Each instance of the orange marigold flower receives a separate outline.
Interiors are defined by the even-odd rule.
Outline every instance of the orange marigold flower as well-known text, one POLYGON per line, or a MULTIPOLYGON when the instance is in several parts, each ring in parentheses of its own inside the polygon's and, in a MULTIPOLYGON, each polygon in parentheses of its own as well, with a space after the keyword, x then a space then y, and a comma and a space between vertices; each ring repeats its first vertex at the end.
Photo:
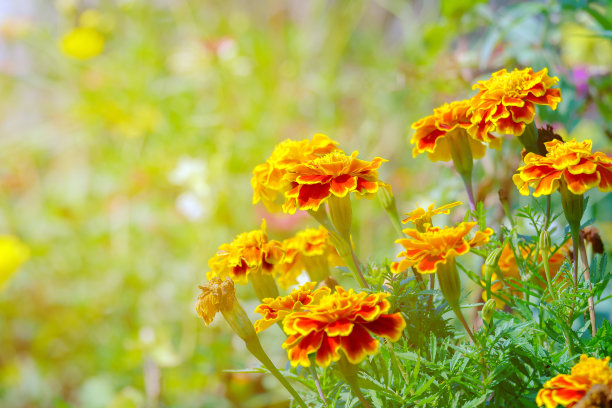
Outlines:
POLYGON ((262 271, 269 274, 274 273, 274 265, 282 261, 284 253, 280 242, 268 239, 266 232, 266 223, 263 219, 261 229, 239 234, 231 243, 225 243, 220 246, 217 253, 209 260, 208 265, 210 269, 207 275, 208 280, 214 277, 224 278, 229 276, 235 283, 246 284, 248 281, 248 275, 252 273, 262 271))
POLYGON ((601 360, 582 354, 579 361, 571 370, 571 374, 560 374, 545 383, 543 388, 537 393, 536 402, 539 408, 544 405, 547 408, 554 408, 560 405, 566 407, 572 407, 584 396, 593 385, 600 384, 606 386, 612 393, 612 370, 609 365, 610 357, 601 360))
MULTIPOLYGON (((452 159, 451 150, 452 146, 449 137, 455 133, 457 129, 466 129, 471 126, 471 105, 469 100, 463 100, 445 104, 438 108, 434 109, 434 114, 421 119, 412 124, 412 128, 417 130, 411 139, 411 144, 415 145, 412 153, 414 157, 424 152, 428 152, 428 158, 432 161, 449 161, 452 159)), ((467 137, 473 157, 478 158, 483 157, 486 151, 486 147, 482 142, 493 142, 492 147, 499 148, 502 140, 487 133, 486 137, 475 138, 473 137, 467 137)))
POLYGON ((262 304, 256 307, 254 312, 263 315, 262 319, 257 320, 254 325, 256 332, 261 332, 277 322, 283 320, 286 316, 295 311, 299 311, 311 304, 318 302, 323 296, 327 295, 331 292, 330 288, 324 286, 315 290, 316 282, 309 282, 291 291, 289 295, 282 297, 264 299, 262 304))
POLYGON ((463 204, 460 202, 454 202, 438 208, 434 208, 435 203, 431 204, 426 211, 420 207, 417 208, 411 212, 404 214, 408 216, 408 217, 401 221, 405 223, 411 222, 418 226, 424 226, 427 224, 431 224, 431 219, 434 215, 441 214, 449 214, 451 208, 463 204))
POLYGON ((295 236, 282 241, 282 244, 285 255, 282 262, 276 268, 279 275, 277 281, 283 288, 287 288, 297 283, 297 278, 304 269, 311 275, 311 279, 319 281, 328 276, 329 272, 329 265, 337 266, 342 264, 339 256, 335 248, 330 241, 328 232, 324 227, 320 226, 319 228, 309 228, 298 232, 295 236))
POLYGON ((228 278, 224 281, 221 278, 213 277, 203 286, 198 287, 203 291, 198 297, 196 308, 197 313, 204 321, 206 325, 209 325, 213 320, 216 313, 231 310, 234 302, 235 294, 234 284, 232 280, 228 278))
POLYGON ((385 314, 391 307, 387 299, 388 293, 369 294, 364 292, 356 293, 351 289, 345 291, 341 286, 336 286, 337 291, 322 298, 318 303, 309 305, 306 310, 290 313, 283 321, 284 332, 289 336, 282 346, 287 349, 290 362, 294 366, 301 365, 306 367, 310 366, 309 354, 316 353, 316 361, 319 366, 327 367, 332 361, 337 361, 341 358, 340 349, 351 364, 359 364, 366 356, 377 353, 379 342, 372 335, 382 336, 396 342, 400 337, 406 325, 401 313, 385 314))
MULTIPOLYGON (((499 297, 494 294, 505 292, 504 283, 509 287, 509 291, 515 296, 522 297, 522 292, 515 287, 522 287, 522 282, 517 262, 510 244, 506 244, 502 250, 498 263, 499 270, 499 274, 493 273, 491 279, 491 290, 497 302, 497 307, 503 309, 506 303, 499 297)), ((554 252, 551 250, 549 257, 549 268, 551 279, 555 279, 561 267, 569 255, 571 241, 568 242, 554 252)), ((523 259, 534 255, 535 249, 535 244, 528 244, 520 247, 520 255, 523 259)), ((543 265, 538 271, 538 275, 543 279, 536 281, 543 290, 546 286, 546 277, 543 265)), ((543 259, 541 253, 538 253, 537 262, 541 263, 543 259)), ((487 295, 484 291, 482 295, 483 300, 487 301, 487 295)))
POLYGON ((376 156, 371 162, 357 159, 357 151, 348 156, 338 150, 318 158, 294 166, 285 174, 285 179, 291 183, 291 189, 285 193, 286 201, 282 209, 288 213, 293 213, 297 210, 317 210, 324 201, 332 195, 339 197, 343 197, 354 191, 358 196, 373 197, 380 187, 387 185, 379 180, 377 170, 385 160, 376 156))
POLYGON ((429 227, 424 233, 414 229, 408 229, 402 230, 409 238, 395 240, 406 249, 397 256, 406 257, 399 262, 395 262, 391 265, 393 273, 400 273, 413 265, 419 273, 435 273, 439 263, 446 264, 447 260, 466 253, 473 247, 486 244, 493 233, 492 228, 487 228, 483 231, 477 231, 472 239, 468 239, 467 235, 477 223, 473 222, 462 222, 456 227, 446 227, 442 229, 438 227, 429 227))
POLYGON ((520 167, 517 174, 513 175, 513 180, 522 195, 529 195, 529 187, 536 189, 533 193, 534 197, 551 194, 559 188, 561 183, 566 184, 569 191, 575 195, 583 195, 589 188, 597 187, 604 192, 612 191, 612 158, 600 152, 591 153, 592 141, 588 139, 580 143, 573 139, 566 142, 555 140, 544 143, 548 152, 545 157, 529 152, 524 158, 525 166, 520 167))
POLYGON ((310 160, 325 154, 338 150, 337 143, 324 134, 315 134, 311 140, 305 140, 297 141, 288 139, 278 144, 271 155, 266 162, 255 167, 251 184, 254 191, 253 198, 253 204, 257 204, 260 200, 264 204, 269 211, 276 212, 280 211, 282 202, 277 201, 284 199, 284 193, 290 188, 290 182, 283 178, 288 168, 298 163, 310 160))
POLYGON ((558 77, 549 77, 547 67, 534 73, 531 67, 520 70, 516 69, 510 73, 503 69, 492 74, 490 80, 480 81, 472 87, 480 91, 470 101, 472 109, 471 124, 467 131, 478 140, 487 140, 489 132, 495 132, 519 136, 523 134, 526 125, 533 122, 535 114, 535 105, 549 105, 554 111, 558 103, 562 101, 560 90, 552 88, 558 81, 558 77))

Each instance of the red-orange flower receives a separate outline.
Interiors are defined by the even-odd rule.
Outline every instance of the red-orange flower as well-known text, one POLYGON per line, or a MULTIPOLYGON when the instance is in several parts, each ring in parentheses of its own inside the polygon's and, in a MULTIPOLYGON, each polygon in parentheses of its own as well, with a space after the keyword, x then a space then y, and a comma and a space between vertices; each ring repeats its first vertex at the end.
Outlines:
POLYGON ((483 231, 477 231, 472 239, 468 239, 467 235, 477 223, 473 222, 462 222, 456 227, 446 227, 442 229, 438 227, 429 227, 424 233, 414 229, 407 229, 403 231, 409 238, 395 240, 406 249, 398 255, 405 257, 399 262, 393 262, 392 271, 397 274, 412 266, 420 273, 435 273, 439 263, 446 264, 447 260, 466 253, 473 247, 487 243, 493 233, 493 229, 487 228, 483 231))
POLYGON ((289 336, 282 346, 287 349, 289 360, 293 366, 301 365, 306 367, 310 366, 309 354, 316 353, 316 363, 320 366, 326 367, 333 361, 338 361, 341 357, 341 350, 351 364, 359 364, 366 356, 377 353, 379 342, 371 335, 382 336, 396 342, 400 337, 406 325, 401 313, 386 314, 391 304, 385 299, 390 295, 386 293, 369 294, 365 293, 355 293, 352 289, 345 291, 341 286, 336 286, 337 291, 322 298, 318 303, 309 305, 306 310, 289 314, 283 321, 283 329, 289 336))
POLYGON ((321 226, 318 229, 310 228, 300 231, 294 236, 284 240, 282 244, 285 255, 282 261, 276 269, 278 273, 277 281, 283 288, 287 288, 297 283, 297 277, 305 270, 309 273, 311 280, 316 281, 322 280, 329 275, 329 265, 335 266, 343 264, 335 248, 331 243, 328 231, 321 226))
MULTIPOLYGON (((471 106, 470 101, 464 100, 450 103, 434 109, 434 114, 421 119, 412 124, 412 128, 417 130, 411 139, 411 144, 415 145, 412 153, 414 157, 424 152, 428 152, 428 158, 432 161, 450 161, 452 158, 451 151, 453 142, 449 138, 461 129, 466 129, 471 126, 471 106)), ((482 142, 493 142, 492 147, 499 148, 502 140, 489 134, 484 138, 467 137, 458 143, 468 142, 473 158, 480 158, 484 156, 487 147, 482 142)))
POLYGON ((562 183, 566 184, 569 191, 575 195, 583 195, 589 188, 597 187, 604 192, 612 191, 612 158, 600 152, 591 153, 592 145, 591 139, 580 142, 573 139, 566 142, 555 140, 544 143, 548 152, 545 157, 529 152, 524 158, 525 166, 520 167, 517 174, 513 175, 513 180, 522 195, 529 195, 529 187, 534 188, 533 196, 549 195, 558 189, 562 183))
POLYGON ((612 370, 609 366, 610 357, 601 360, 581 354, 580 360, 571 370, 571 374, 560 374, 545 383, 543 388, 538 393, 536 400, 538 407, 545 405, 546 408, 555 408, 559 405, 566 407, 572 407, 583 397, 593 385, 600 384, 607 386, 612 393, 612 370))
POLYGON ((271 274, 274 272, 274 264, 281 262, 284 254, 281 243, 273 240, 268 240, 265 220, 262 220, 262 224, 261 229, 239 234, 231 243, 225 243, 220 246, 216 255, 209 260, 208 265, 210 269, 206 277, 210 280, 214 277, 224 278, 230 277, 235 283, 246 284, 248 280, 248 275, 252 273, 261 271, 271 274))
POLYGON ((270 298, 264 299, 262 303, 253 311, 262 315, 263 317, 254 323, 256 332, 261 332, 277 322, 281 321, 288 315, 293 312, 298 311, 311 304, 318 302, 323 296, 327 295, 331 292, 330 288, 324 286, 315 290, 316 282, 309 282, 295 289, 287 296, 280 296, 274 299, 270 298))
POLYGON ((562 101, 559 89, 550 88, 558 82, 558 77, 550 77, 546 68, 534 73, 530 67, 525 69, 508 72, 504 69, 492 74, 490 80, 480 81, 472 88, 480 90, 470 101, 472 108, 471 125, 467 130, 475 139, 487 141, 489 132, 495 132, 519 136, 523 134, 526 124, 533 122, 535 114, 535 104, 550 106, 554 111, 558 103, 562 101))
POLYGON ((352 192, 362 197, 373 197, 380 187, 387 185, 379 180, 377 170, 385 160, 377 157, 370 162, 357 159, 358 152, 353 152, 350 157, 341 152, 336 151, 317 158, 294 166, 285 174, 285 179, 291 183, 291 189, 285 193, 286 201, 282 209, 288 213, 293 213, 297 210, 317 210, 324 201, 332 195, 339 197, 343 197, 352 192))
POLYGON ((337 143, 333 141, 327 136, 323 134, 315 134, 311 140, 305 140, 297 141, 288 139, 278 144, 271 155, 266 162, 255 167, 251 184, 254 191, 253 198, 253 205, 261 201, 269 211, 275 212, 280 211, 282 202, 279 203, 279 198, 284 200, 284 193, 290 188, 290 182, 283 178, 287 170, 295 164, 310 160, 320 156, 339 149, 336 147, 337 143))

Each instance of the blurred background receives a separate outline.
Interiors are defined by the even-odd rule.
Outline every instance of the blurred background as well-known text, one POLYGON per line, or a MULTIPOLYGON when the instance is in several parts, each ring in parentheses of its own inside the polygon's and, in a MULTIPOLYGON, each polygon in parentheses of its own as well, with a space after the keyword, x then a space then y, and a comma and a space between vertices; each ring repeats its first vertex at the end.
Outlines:
MULTIPOLYGON (((466 201, 461 180, 446 163, 430 163, 424 155, 413 160, 410 125, 444 102, 472 97, 471 85, 499 69, 531 66, 559 77, 563 100, 556 111, 541 109, 537 124, 551 123, 562 136, 592 139, 596 150, 612 153, 612 6, 605 0, 532 1, 390 0, 197 1, 193 0, 0 0, 0 386, 0 407, 286 407, 285 394, 270 377, 221 371, 258 365, 219 318, 207 329, 194 311, 198 284, 205 281, 207 262, 221 243, 231 241, 237 233, 258 228, 264 216, 272 239, 282 239, 313 223, 303 215, 268 214, 264 207, 251 205, 250 171, 269 156, 275 144, 287 138, 306 139, 318 132, 331 136, 347 153, 357 149, 364 160, 379 156, 390 160, 381 167, 382 178, 393 186, 401 214, 433 202, 466 201)), ((504 219, 496 194, 501 184, 510 192, 513 208, 536 201, 519 195, 510 180, 521 159, 517 142, 509 139, 501 151, 491 151, 475 165, 475 182, 494 228, 504 219)), ((355 206, 355 241, 362 260, 379 261, 396 256, 395 234, 377 200, 359 200, 355 206)), ((587 219, 595 218, 608 251, 612 242, 612 197, 591 191, 587 219)), ((280 333, 270 330, 264 343, 279 366, 287 364, 280 333)), ((249 313, 257 303, 247 286, 237 292, 249 313)), ((609 318, 609 309, 601 308, 599 318, 609 318)))

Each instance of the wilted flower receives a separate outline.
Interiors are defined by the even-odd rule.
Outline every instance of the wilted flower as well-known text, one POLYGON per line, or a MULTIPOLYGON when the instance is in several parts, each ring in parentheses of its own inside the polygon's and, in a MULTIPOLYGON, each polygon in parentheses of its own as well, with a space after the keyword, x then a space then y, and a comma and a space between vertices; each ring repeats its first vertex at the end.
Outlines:
POLYGON ((285 253, 283 260, 276 269, 278 276, 277 280, 281 287, 285 288, 297 284, 297 277, 306 269, 312 281, 323 281, 329 274, 329 265, 336 266, 342 264, 339 256, 335 248, 330 241, 328 231, 321 226, 318 228, 310 228, 300 231, 294 236, 282 241, 282 247, 285 253))
POLYGON ((30 251, 28 247, 18 239, 16 237, 9 235, 0 235, 0 290, 4 286, 13 275, 29 257, 30 251))
POLYGON ((319 301, 323 296, 327 295, 331 292, 330 288, 324 286, 315 290, 316 282, 307 282, 307 283, 295 289, 288 296, 280 296, 274 299, 270 298, 264 299, 262 303, 253 311, 262 315, 263 317, 254 323, 256 332, 260 332, 266 329, 275 323, 281 321, 289 314, 296 311, 300 311, 305 307, 319 301))
POLYGON ((534 188, 533 197, 551 194, 563 185, 574 195, 581 195, 591 188, 596 187, 605 192, 612 191, 612 159, 601 152, 591 153, 592 145, 591 139, 580 142, 573 139, 564 143, 555 139, 544 144, 549 152, 544 157, 530 152, 524 158, 525 166, 520 167, 517 174, 513 175, 513 180, 522 195, 529 195, 529 187, 534 188))
POLYGON ((239 234, 231 243, 225 243, 220 246, 216 255, 209 260, 208 265, 211 271, 207 273, 208 280, 217 277, 223 278, 229 277, 237 283, 246 284, 248 280, 248 275, 258 272, 262 272, 272 275, 274 271, 274 264, 278 263, 282 260, 284 253, 280 242, 268 239, 266 232, 266 224, 263 219, 261 229, 239 234))
POLYGON ((62 38, 60 45, 61 50, 65 55, 82 60, 86 60, 94 57, 98 55, 104 50, 105 40, 103 35, 95 29, 87 27, 76 27, 62 38))
POLYGON ((284 194, 290 187, 290 182, 284 178, 288 169, 299 163, 314 159, 322 155, 338 150, 337 143, 331 140, 328 136, 321 134, 315 134, 311 140, 305 140, 297 141, 288 139, 278 144, 271 155, 266 162, 255 167, 251 184, 254 191, 253 198, 253 205, 261 201, 268 210, 273 212, 280 211, 280 205, 284 199, 284 194), (279 203, 279 197, 283 200, 279 203))
POLYGON ((543 388, 537 393, 536 402, 539 407, 545 405, 546 408, 554 408, 560 405, 566 407, 574 406, 589 390, 594 385, 600 384, 607 387, 609 391, 612 391, 612 370, 609 365, 610 357, 601 360, 582 354, 580 360, 571 370, 571 374, 560 374, 545 383, 543 388))
POLYGON ((198 287, 203 291, 198 297, 198 301, 196 305, 196 310, 198 314, 204 321, 207 326, 211 323, 217 313, 225 311, 226 312, 232 309, 235 296, 235 290, 233 281, 227 277, 225 281, 216 277, 214 277, 203 286, 198 287))
POLYGON ((318 303, 309 305, 305 310, 289 314, 283 321, 284 332, 289 336, 282 346, 287 349, 289 360, 293 366, 301 365, 306 367, 310 366, 309 355, 315 353, 317 365, 325 367, 341 358, 340 349, 351 364, 359 364, 367 355, 376 354, 380 343, 372 335, 382 336, 394 341, 399 339, 406 324, 401 313, 385 314, 390 309, 390 303, 385 299, 390 295, 386 293, 368 294, 363 292, 355 293, 351 288, 347 291, 337 285, 337 291, 322 298, 318 303))
POLYGON ((526 125, 534 121, 536 104, 549 106, 554 110, 561 99, 560 90, 552 88, 558 81, 558 77, 550 77, 546 68, 534 73, 530 67, 525 69, 508 72, 504 69, 492 74, 490 79, 478 82, 473 88, 480 90, 470 101, 472 111, 471 122, 468 132, 474 137, 479 140, 487 141, 489 132, 495 132, 517 136, 523 135, 526 125))
POLYGON ((285 193, 286 201, 283 207, 284 212, 293 213, 297 210, 318 210, 320 205, 326 201, 332 194, 337 197, 345 197, 352 192, 363 197, 372 197, 384 183, 379 180, 377 170, 385 160, 377 157, 370 162, 357 159, 358 152, 354 152, 349 156, 337 150, 321 157, 292 166, 286 174, 284 179, 291 183, 291 189, 285 193))
POLYGON ((438 265, 446 263, 448 259, 467 253, 473 247, 485 244, 493 233, 493 229, 487 228, 483 231, 477 231, 472 239, 468 239, 467 235, 477 223, 473 222, 462 222, 456 227, 446 227, 442 229, 438 227, 429 227, 424 233, 414 229, 405 229, 404 233, 410 238, 399 239, 395 241, 405 247, 405 251, 397 255, 405 257, 401 261, 392 263, 392 271, 397 274, 412 266, 420 273, 435 273, 438 265))
POLYGON ((452 136, 459 137, 459 129, 466 129, 471 126, 470 100, 463 100, 450 103, 434 109, 434 114, 421 119, 411 125, 417 131, 411 138, 411 144, 415 145, 412 152, 414 157, 427 151, 430 161, 449 161, 453 158, 452 151, 454 143, 467 143, 474 159, 483 157, 486 151, 486 145, 482 142, 493 142, 496 148, 500 147, 501 140, 489 134, 484 137, 468 137, 466 132, 461 140, 452 140, 452 136))

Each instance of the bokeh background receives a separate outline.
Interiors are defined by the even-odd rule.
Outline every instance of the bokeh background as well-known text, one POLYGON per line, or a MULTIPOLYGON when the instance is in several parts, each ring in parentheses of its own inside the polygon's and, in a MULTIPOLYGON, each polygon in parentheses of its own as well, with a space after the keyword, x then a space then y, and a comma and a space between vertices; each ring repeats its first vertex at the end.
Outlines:
MULTIPOLYGON (((285 407, 285 395, 268 376, 223 372, 257 365, 219 318, 207 329, 193 311, 199 283, 205 281, 207 262, 219 245, 243 231, 257 229, 265 216, 271 238, 281 239, 312 223, 306 216, 269 215, 263 207, 251 205, 250 171, 269 156, 275 144, 287 138, 305 139, 320 131, 337 140, 345 151, 358 150, 366 160, 379 155, 389 160, 381 169, 382 178, 393 186, 401 213, 417 206, 465 199, 460 179, 448 165, 412 157, 410 124, 444 102, 472 97, 471 85, 497 69, 529 66, 558 75, 564 101, 555 112, 542 108, 537 124, 551 123, 562 136, 593 139, 595 149, 611 154, 612 138, 612 7, 608 1, 568 0, 559 1, 357 0, 228 1, 164 0, 2 0, 0 8, 0 407, 285 407)), ((500 152, 492 151, 474 167, 478 194, 484 200, 492 225, 503 221, 497 193, 500 183, 510 192, 513 208, 540 201, 519 197, 510 180, 520 160, 518 143, 509 139, 500 152)), ((361 200, 355 207, 355 242, 362 258, 377 262, 396 256, 395 235, 377 201, 361 200)), ((612 243, 612 198, 593 191, 587 218, 595 218, 608 249, 612 243)), ((279 333, 271 333, 264 343, 280 367, 286 364, 279 333)), ((248 287, 240 287, 239 297, 250 312, 256 304, 248 287)), ((610 319, 609 308, 602 307, 597 317, 610 319)))

